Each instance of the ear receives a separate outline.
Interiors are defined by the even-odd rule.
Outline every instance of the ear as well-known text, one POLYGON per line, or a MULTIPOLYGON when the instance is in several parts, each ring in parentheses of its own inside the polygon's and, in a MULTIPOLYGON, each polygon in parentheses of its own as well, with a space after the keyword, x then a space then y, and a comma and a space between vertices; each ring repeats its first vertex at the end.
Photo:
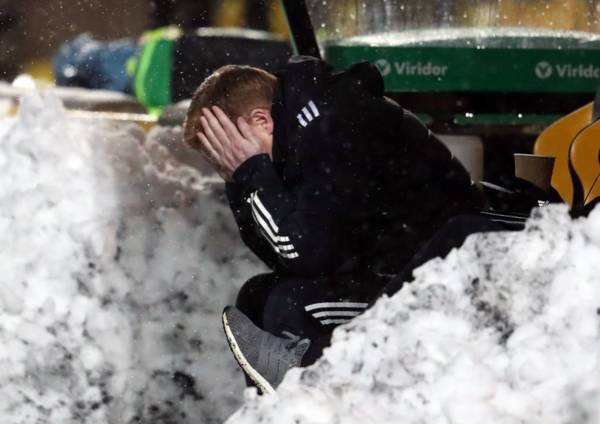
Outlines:
POLYGON ((250 112, 250 116, 249 123, 252 125, 256 125, 261 127, 270 135, 273 133, 274 123, 269 109, 263 108, 255 108, 250 112))

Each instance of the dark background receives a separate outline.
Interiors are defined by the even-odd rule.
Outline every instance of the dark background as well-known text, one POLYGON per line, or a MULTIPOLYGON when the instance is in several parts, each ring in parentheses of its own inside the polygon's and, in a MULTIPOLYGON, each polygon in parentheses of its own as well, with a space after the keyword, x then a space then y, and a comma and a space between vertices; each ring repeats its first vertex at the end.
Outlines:
POLYGON ((278 0, 270 0, 79 0, 0 0, 0 80, 11 80, 21 72, 28 72, 35 76, 50 79, 49 61, 64 41, 74 38, 81 33, 88 32, 96 39, 107 40, 139 36, 146 30, 171 24, 177 25, 185 30, 206 26, 239 26, 258 29, 271 29, 279 33, 283 32, 278 0))

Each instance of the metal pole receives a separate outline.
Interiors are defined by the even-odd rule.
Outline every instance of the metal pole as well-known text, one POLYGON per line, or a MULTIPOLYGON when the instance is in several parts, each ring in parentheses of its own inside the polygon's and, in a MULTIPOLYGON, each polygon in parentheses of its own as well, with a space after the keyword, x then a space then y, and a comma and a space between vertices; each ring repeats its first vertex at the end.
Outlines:
POLYGON ((292 37, 292 43, 296 54, 305 55, 321 58, 321 55, 305 0, 282 0, 283 6, 288 24, 289 31, 292 37))

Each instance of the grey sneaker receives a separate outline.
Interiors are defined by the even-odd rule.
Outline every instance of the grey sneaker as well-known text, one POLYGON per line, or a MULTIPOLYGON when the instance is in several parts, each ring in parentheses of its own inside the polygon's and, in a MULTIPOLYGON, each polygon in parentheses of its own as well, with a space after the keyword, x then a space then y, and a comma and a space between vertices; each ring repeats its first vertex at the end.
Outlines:
POLYGON ((259 328, 237 308, 229 306, 224 309, 222 316, 223 325, 229 346, 236 360, 242 369, 263 394, 272 393, 282 380, 285 374, 289 369, 300 365, 301 360, 310 345, 310 339, 302 339, 290 333, 284 333, 285 337, 277 337, 259 328))

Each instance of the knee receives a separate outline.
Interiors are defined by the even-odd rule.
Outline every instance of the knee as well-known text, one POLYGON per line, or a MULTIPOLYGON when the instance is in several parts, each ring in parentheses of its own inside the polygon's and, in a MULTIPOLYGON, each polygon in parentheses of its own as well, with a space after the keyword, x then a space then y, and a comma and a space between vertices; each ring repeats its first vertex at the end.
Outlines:
POLYGON ((239 308, 240 304, 244 304, 249 299, 255 298, 259 293, 264 292, 268 292, 273 285, 276 278, 275 274, 271 273, 266 273, 255 276, 246 281, 242 286, 239 291, 236 300, 236 307, 239 308))
POLYGON ((315 291, 321 292, 318 288, 319 284, 319 280, 299 278, 284 278, 271 290, 266 300, 265 310, 274 313, 290 313, 293 311, 303 311, 304 304, 307 299, 314 296, 315 291))
POLYGON ((478 222, 480 217, 474 214, 462 214, 451 217, 446 223, 444 227, 451 228, 461 228, 472 225, 474 222, 478 222))

